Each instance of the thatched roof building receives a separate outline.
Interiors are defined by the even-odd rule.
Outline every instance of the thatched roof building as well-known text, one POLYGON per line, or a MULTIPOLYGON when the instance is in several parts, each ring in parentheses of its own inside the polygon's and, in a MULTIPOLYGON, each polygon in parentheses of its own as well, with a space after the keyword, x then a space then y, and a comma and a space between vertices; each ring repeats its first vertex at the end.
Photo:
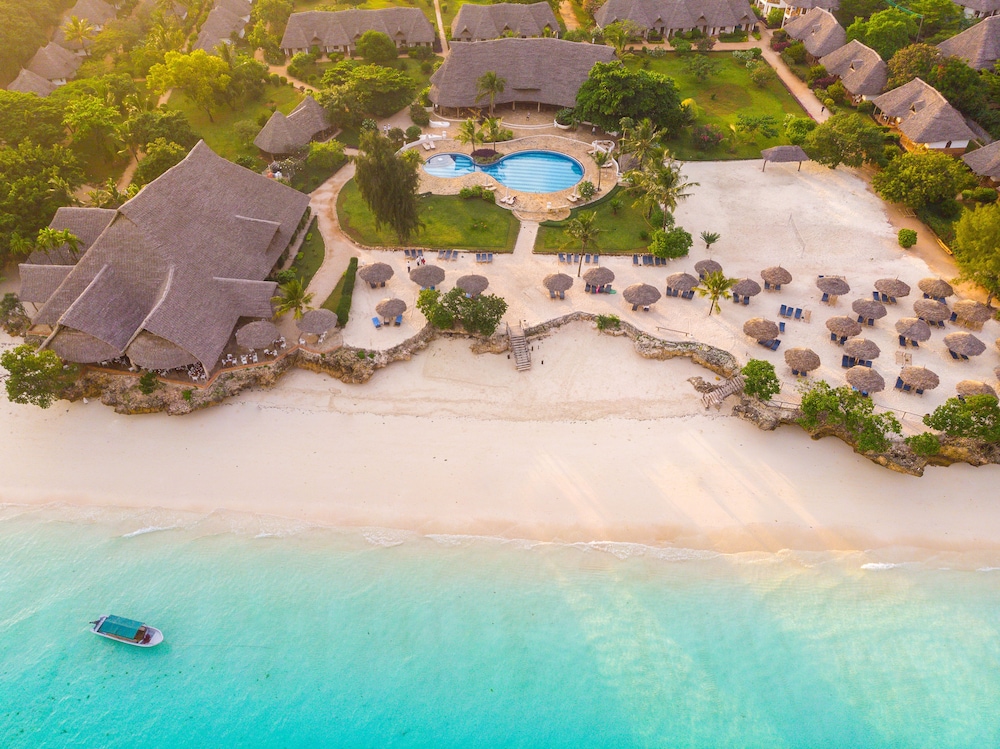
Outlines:
POLYGON ((803 42, 807 52, 814 58, 818 59, 828 55, 846 44, 846 32, 833 15, 827 10, 817 6, 804 14, 796 17, 786 22, 784 28, 790 37, 803 42))
POLYGON ((629 20, 644 29, 644 37, 651 31, 667 37, 679 32, 685 32, 697 29, 710 36, 722 33, 730 33, 738 29, 751 30, 757 21, 748 0, 609 0, 593 14, 597 25, 602 28, 615 22, 629 20))
POLYGON ((964 8, 964 14, 970 18, 982 18, 992 16, 1000 12, 1000 0, 955 0, 956 4, 964 8))
POLYGON ((54 42, 51 42, 44 47, 40 48, 28 63, 26 69, 40 77, 56 85, 63 85, 74 76, 76 71, 83 62, 79 56, 59 45, 54 42))
POLYGON ((971 67, 978 70, 991 70, 1000 57, 1000 16, 992 16, 974 25, 968 29, 944 41, 937 45, 944 55, 957 57, 963 59, 971 67))
POLYGON ((966 165, 977 175, 989 178, 995 183, 1000 183, 1000 140, 994 142, 976 150, 960 156, 966 165))
POLYGON ((312 96, 307 96, 287 116, 278 111, 274 112, 254 140, 254 145, 269 156, 280 156, 294 153, 307 146, 312 140, 321 138, 330 133, 332 129, 325 111, 312 96))
POLYGON ((217 0, 215 4, 201 28, 199 35, 194 47, 211 53, 221 44, 230 44, 234 35, 240 38, 244 36, 246 25, 250 19, 251 3, 247 0, 217 0))
POLYGON ((79 0, 72 8, 63 15, 64 21, 63 25, 55 29, 52 39, 56 43, 65 48, 82 54, 84 50, 90 47, 92 42, 87 39, 82 45, 80 41, 67 39, 64 31, 66 22, 74 16, 89 23, 95 32, 101 31, 108 22, 116 17, 116 9, 102 0, 79 0))
POLYGON ((40 288, 42 280, 50 282, 61 273, 64 277, 41 304, 32 322, 52 329, 45 342, 68 360, 87 363, 123 355, 148 358, 150 349, 157 348, 159 361, 198 360, 208 371, 214 367, 240 318, 269 318, 276 284, 264 280, 287 246, 308 205, 308 196, 220 158, 201 141, 181 162, 142 189, 138 195, 116 210, 112 220, 74 266, 25 263, 20 266, 22 286, 40 288), (130 349, 142 335, 141 351, 130 349))
POLYGON ((888 80, 888 66, 874 50, 857 40, 853 40, 835 50, 821 57, 820 62, 829 74, 837 76, 847 91, 855 100, 870 99, 882 93, 888 80))
POLYGON ((309 51, 311 47, 318 47, 326 54, 333 52, 353 54, 358 39, 368 30, 385 33, 399 47, 433 46, 435 38, 434 28, 420 9, 403 7, 388 7, 375 10, 313 11, 294 13, 289 17, 280 45, 283 52, 288 55, 309 51))
POLYGON ((546 38, 525 39, 505 38, 491 41, 453 43, 448 57, 431 78, 430 97, 435 106, 455 109, 487 106, 487 101, 478 95, 477 81, 485 72, 494 71, 506 78, 505 91, 496 97, 495 104, 532 104, 565 107, 575 107, 577 92, 597 62, 611 62, 616 59, 612 47, 546 38))
POLYGON ((958 154, 963 152, 974 135, 962 116, 940 92, 919 78, 915 79, 873 99, 877 114, 881 113, 882 121, 899 129, 902 136, 901 143, 909 149, 919 146, 929 149, 958 154))
POLYGON ((49 224, 50 228, 57 230, 69 230, 79 241, 76 253, 72 252, 69 247, 65 246, 52 250, 46 253, 36 249, 25 261, 30 264, 59 265, 74 265, 107 227, 115 217, 116 211, 112 209, 71 207, 59 207, 49 224))
POLYGON ((512 35, 523 38, 546 36, 558 36, 560 27, 551 6, 548 2, 538 2, 530 4, 510 3, 499 3, 488 5, 463 4, 451 25, 451 38, 455 41, 469 42, 496 39, 506 35, 512 35))
POLYGON ((798 170, 800 170, 802 161, 809 161, 810 157, 806 153, 800 146, 792 145, 785 145, 781 146, 775 146, 761 151, 761 157, 764 163, 762 171, 766 170, 766 166, 768 162, 781 163, 798 162, 798 170))
POLYGON ((7 86, 7 90, 24 93, 33 93, 45 98, 58 87, 48 80, 37 74, 27 69, 21 69, 17 77, 7 86))

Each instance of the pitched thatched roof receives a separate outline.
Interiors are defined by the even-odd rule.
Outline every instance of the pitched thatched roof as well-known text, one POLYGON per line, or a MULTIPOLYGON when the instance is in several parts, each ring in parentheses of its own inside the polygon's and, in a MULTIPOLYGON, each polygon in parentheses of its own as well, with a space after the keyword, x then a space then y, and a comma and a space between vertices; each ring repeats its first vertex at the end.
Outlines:
POLYGON ((845 375, 846 381, 853 387, 861 391, 870 393, 883 391, 885 387, 884 378, 872 368, 865 366, 855 366, 848 369, 845 375))
POLYGON ((816 7, 806 13, 791 19, 785 23, 784 28, 790 37, 803 42, 807 52, 816 58, 820 58, 833 52, 846 43, 846 33, 832 14, 824 8, 816 7))
POLYGON ((790 145, 776 146, 762 150, 761 157, 765 162, 782 163, 810 161, 810 157, 806 153, 800 146, 790 145))
POLYGON ((457 41, 475 41, 495 39, 511 32, 520 37, 534 37, 541 36, 547 27, 551 33, 558 34, 560 28, 549 2, 537 2, 532 4, 502 3, 487 5, 463 4, 451 25, 451 37, 457 41))
POLYGON ((74 330, 65 330, 52 340, 50 347, 62 360, 77 363, 97 363, 117 358, 121 353, 118 348, 86 333, 74 330))
POLYGON ((948 349, 958 354, 966 356, 977 356, 983 353, 986 349, 986 345, 979 339, 971 333, 963 332, 948 333, 944 338, 944 343, 948 349))
POLYGON ((70 265, 59 265, 21 264, 20 269, 20 277, 21 285, 18 295, 21 301, 36 304, 44 304, 74 268, 70 265))
POLYGON ((967 380, 963 380, 958 383, 956 387, 957 393, 961 396, 988 395, 996 398, 997 394, 994 388, 986 383, 977 381, 967 380))
POLYGON ((701 275, 709 275, 715 272, 721 272, 723 268, 722 268, 721 264, 714 260, 708 259, 695 262, 695 271, 701 275))
POLYGON ((953 304, 952 309, 957 317, 957 322, 964 324, 981 325, 994 317, 995 310, 991 307, 973 300, 960 300, 953 304))
POLYGON ((935 298, 944 298, 954 294, 954 289, 950 284, 941 279, 931 277, 922 279, 918 283, 918 288, 923 292, 935 298))
POLYGON ((258 320, 242 326, 236 333, 236 340, 238 345, 248 348, 263 348, 269 346, 280 338, 280 333, 275 324, 267 320, 258 320))
POLYGON ((886 316, 887 312, 885 305, 872 299, 867 299, 861 298, 852 302, 852 310, 859 315, 867 318, 880 319, 886 316))
POLYGON ((793 369, 806 372, 815 370, 820 367, 821 363, 820 357, 813 351, 807 348, 798 347, 786 350, 784 356, 786 363, 793 369))
POLYGON ((732 28, 755 23, 756 19, 747 0, 608 0, 594 15, 597 25, 602 28, 617 21, 630 20, 645 29, 669 32, 684 31, 702 27, 732 28))
POLYGON ((683 292, 689 291, 698 285, 698 279, 694 276, 685 272, 680 272, 669 275, 666 279, 666 288, 673 289, 683 292))
POLYGON ((902 369, 899 376, 905 384, 918 389, 925 390, 935 389, 940 383, 940 377, 934 372, 923 367, 907 366, 902 369))
POLYGON ((488 279, 481 275, 472 274, 459 277, 456 282, 456 286, 466 293, 472 296, 476 296, 482 293, 489 285, 488 279))
POLYGON ((376 305, 376 313, 384 318, 395 318, 405 312, 407 308, 406 302, 397 298, 389 298, 381 301, 376 305))
POLYGON ((876 96, 881 93, 889 79, 889 67, 876 51, 855 39, 823 57, 819 61, 829 74, 837 76, 849 93, 855 96, 876 96))
POLYGON ((623 291, 623 298, 628 304, 647 306, 655 303, 661 298, 661 294, 657 288, 649 284, 641 283, 637 283, 629 286, 623 291))
POLYGON ((276 155, 291 154, 308 145, 313 138, 331 127, 325 111, 312 96, 306 96, 300 104, 287 116, 275 111, 256 137, 253 143, 263 152, 276 155))
POLYGON ((840 0, 793 0, 795 1, 789 4, 801 9, 824 8, 831 11, 838 10, 840 0))
POLYGON ((615 58, 613 49, 607 46, 573 42, 550 38, 517 39, 505 38, 491 41, 451 43, 451 52, 442 65, 432 76, 430 98, 437 105, 448 107, 475 107, 483 105, 484 100, 477 96, 477 80, 488 71, 499 72, 506 80, 505 91, 496 97, 495 103, 530 102, 565 107, 575 106, 577 92, 596 62, 612 62, 615 58))
POLYGON ((911 318, 902 318, 895 323, 895 328, 898 334, 908 339, 916 341, 925 341, 929 339, 931 334, 928 324, 924 321, 917 318, 911 318))
POLYGON ((152 370, 173 369, 193 364, 198 360, 191 353, 165 339, 143 330, 128 347, 128 357, 133 364, 142 368, 152 370))
POLYGON ((7 90, 25 93, 34 93, 42 97, 46 97, 58 87, 45 78, 30 70, 26 69, 21 69, 16 79, 7 86, 7 90))
POLYGON ((69 231, 78 238, 79 244, 76 255, 66 245, 47 252, 36 250, 28 258, 26 263, 48 265, 74 265, 107 227, 115 217, 116 211, 112 209, 69 207, 60 207, 49 224, 50 228, 69 231))
POLYGON ((962 155, 962 159, 971 170, 981 176, 988 177, 996 181, 1000 181, 1000 140, 994 142, 976 150, 962 155))
POLYGON ((557 292, 564 292, 572 287, 574 280, 571 276, 563 273, 554 273, 546 276, 543 280, 543 284, 547 290, 557 292))
POLYGON ((975 137, 960 113, 951 106, 942 94, 919 78, 872 99, 875 107, 890 117, 900 119, 898 129, 915 143, 924 143, 971 140, 975 137))
POLYGON ((1000 10, 1000 0, 957 0, 956 4, 973 10, 983 14, 995 13, 1000 10))
POLYGON ((433 265, 423 265, 413 268, 410 272, 410 279, 419 285, 423 288, 428 288, 439 284, 445 279, 445 271, 440 267, 433 265))
POLYGON ((50 43, 39 49, 28 64, 26 68, 37 75, 49 81, 72 78, 76 71, 83 62, 82 58, 54 42, 50 43))
POLYGON ((946 320, 950 317, 950 311, 946 304, 930 299, 920 299, 915 301, 913 306, 916 316, 922 319, 932 322, 938 322, 946 320))
POLYGON ((839 296, 849 293, 850 287, 846 280, 833 276, 824 276, 817 279, 816 284, 821 291, 830 295, 839 296))
POLYGON ((583 275, 584 281, 589 284, 596 286, 602 286, 613 282, 615 278, 615 274, 609 268, 601 266, 587 270, 583 275))
POLYGON ((419 8, 389 7, 375 10, 313 11, 294 13, 289 17, 280 46, 283 50, 306 49, 316 45, 322 48, 348 47, 353 48, 360 37, 368 30, 384 33, 399 45, 415 46, 433 44, 435 37, 435 30, 419 8))
POLYGON ((969 66, 978 70, 991 69, 1000 57, 1000 16, 992 16, 982 20, 968 29, 944 41, 937 45, 944 55, 958 57, 966 61, 969 66))
POLYGON ((380 284, 385 282, 392 278, 394 274, 393 268, 386 263, 381 262, 378 262, 363 266, 357 271, 357 275, 365 282, 371 284, 380 284))
POLYGON ((338 324, 338 316, 334 312, 321 308, 308 311, 298 320, 296 324, 299 330, 307 334, 316 335, 322 335, 338 324))
POLYGON ((755 296, 761 292, 761 286, 755 280, 748 278, 744 278, 736 283, 731 290, 733 294, 737 294, 741 296, 755 296))
POLYGON ((844 343, 844 352, 850 357, 863 360, 871 360, 877 358, 880 354, 880 348, 875 342, 865 338, 852 338, 844 343))
POLYGON ((853 318, 845 316, 836 316, 826 320, 826 326, 830 331, 838 336, 845 337, 850 337, 857 336, 861 331, 861 325, 853 318))
MULTIPOLYGON (((51 342, 53 346, 75 329, 107 343, 120 356, 143 330, 161 337, 192 355, 211 371, 240 317, 269 317, 276 284, 263 280, 286 247, 308 204, 308 196, 220 158, 201 141, 182 161, 151 183, 116 211, 116 215, 35 316, 34 323, 60 327, 51 342)), ((87 353, 81 343, 81 357, 87 353)))
POLYGON ((878 291, 894 298, 901 298, 909 295, 911 289, 909 285, 899 279, 893 278, 884 278, 876 281, 874 285, 878 291))
POLYGON ((234 34, 241 36, 244 29, 249 19, 251 4, 242 0, 229 0, 225 2, 218 0, 202 26, 194 48, 203 50, 207 52, 213 52, 219 44, 229 42, 234 34))
POLYGON ((743 326, 743 333, 756 340, 770 340, 776 338, 779 332, 779 326, 773 322, 757 316, 746 321, 743 326))
POLYGON ((761 271, 761 276, 764 281, 773 285, 777 284, 782 285, 789 284, 792 280, 792 274, 781 266, 772 266, 761 271))
POLYGON ((88 21, 94 26, 102 26, 109 21, 116 17, 116 11, 112 6, 102 0, 78 0, 65 16, 69 17, 74 16, 88 21))

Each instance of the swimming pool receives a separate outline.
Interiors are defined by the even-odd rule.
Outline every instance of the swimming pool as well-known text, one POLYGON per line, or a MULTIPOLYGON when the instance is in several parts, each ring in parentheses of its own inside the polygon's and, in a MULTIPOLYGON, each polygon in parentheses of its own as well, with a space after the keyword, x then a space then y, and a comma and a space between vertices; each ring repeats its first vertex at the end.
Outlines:
POLYGON ((477 171, 486 173, 508 188, 529 193, 549 193, 570 188, 582 179, 584 172, 583 166, 574 158, 553 151, 525 151, 508 155, 488 166, 477 166, 468 155, 453 153, 434 154, 424 165, 424 171, 436 177, 458 177, 477 171))

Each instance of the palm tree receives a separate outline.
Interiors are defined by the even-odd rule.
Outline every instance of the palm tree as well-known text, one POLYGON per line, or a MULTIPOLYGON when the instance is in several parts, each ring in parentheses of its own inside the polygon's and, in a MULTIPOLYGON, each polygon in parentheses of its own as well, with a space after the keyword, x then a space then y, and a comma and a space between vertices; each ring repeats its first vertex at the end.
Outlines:
POLYGON ((92 206, 100 208, 117 208, 137 194, 138 190, 138 186, 131 184, 123 191, 119 190, 114 178, 108 178, 103 185, 92 191, 88 192, 88 197, 92 206))
MULTIPOLYGON (((596 225, 597 215, 596 211, 581 211, 566 224, 565 232, 581 243, 581 249, 586 250, 594 244, 598 235, 603 230, 596 225)), ((581 274, 583 257, 581 253, 581 258, 578 267, 578 278, 581 274)))
POLYGON ((710 317, 714 311, 721 313, 721 307, 718 302, 720 298, 726 300, 731 299, 730 289, 737 283, 738 279, 732 278, 727 278, 722 271, 716 271, 709 274, 704 277, 701 284, 694 289, 701 297, 709 297, 711 302, 709 312, 710 317))
POLYGON ((595 150, 591 155, 593 160, 598 168, 598 176, 597 191, 600 192, 601 179, 603 167, 609 162, 610 156, 607 152, 600 150, 595 150))
POLYGON ((625 49, 629 42, 642 35, 642 29, 634 22, 630 20, 617 21, 604 28, 603 33, 603 37, 605 42, 614 48, 616 56, 620 59, 624 58, 625 49))
POLYGON ((84 51, 85 54, 89 56, 86 46, 87 42, 91 41, 95 35, 95 31, 92 25, 86 19, 82 19, 74 15, 69 18, 62 30, 66 40, 70 42, 75 42, 79 44, 84 51))
POLYGON ((656 165, 648 170, 632 170, 625 175, 629 191, 637 196, 634 206, 643 208, 644 215, 648 222, 655 206, 661 208, 664 215, 663 227, 666 228, 668 221, 668 214, 672 214, 676 209, 678 200, 689 196, 687 189, 699 184, 694 182, 685 182, 679 167, 673 160, 656 165))
POLYGON ((41 251, 47 255, 65 245, 69 251, 71 256, 75 258, 78 255, 80 242, 79 238, 69 230, 58 230, 51 227, 45 227, 39 230, 36 239, 36 247, 41 251))
POLYGON ((485 120, 483 127, 480 133, 483 142, 492 141, 494 152, 496 149, 496 142, 501 139, 503 130, 500 119, 494 117, 490 117, 485 120))
POLYGON ((279 286, 279 294, 270 299, 275 306, 275 318, 280 317, 291 311, 296 320, 300 319, 311 303, 314 295, 306 292, 306 288, 302 283, 301 279, 296 278, 279 286))
POLYGON ((649 118, 644 118, 632 127, 628 131, 622 138, 621 147, 622 152, 634 155, 641 169, 645 168, 662 149, 661 143, 665 134, 663 130, 656 128, 649 118))
POLYGON ((476 80, 477 90, 476 102, 478 103, 483 97, 488 97, 489 103, 489 116, 493 118, 494 108, 495 97, 505 91, 506 80, 493 71, 487 71, 476 80))
POLYGON ((470 118, 462 122, 455 137, 460 143, 467 144, 471 144, 472 150, 475 151, 476 142, 480 139, 480 133, 477 127, 476 121, 470 118))
POLYGON ((702 240, 705 242, 706 250, 710 249, 710 246, 715 243, 721 238, 720 234, 714 232, 704 231, 700 234, 702 240))

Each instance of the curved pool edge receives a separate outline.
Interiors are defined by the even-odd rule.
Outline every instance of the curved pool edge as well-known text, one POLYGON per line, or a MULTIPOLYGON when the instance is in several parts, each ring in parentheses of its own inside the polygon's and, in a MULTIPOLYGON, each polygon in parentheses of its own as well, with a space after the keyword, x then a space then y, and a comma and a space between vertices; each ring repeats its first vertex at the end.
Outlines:
POLYGON ((423 171, 430 177, 448 180, 479 172, 488 175, 509 190, 538 195, 548 195, 572 188, 581 182, 586 175, 586 169, 583 163, 574 156, 558 151, 534 148, 504 154, 500 159, 486 166, 477 165, 470 155, 464 153, 447 151, 430 156, 422 166, 423 171), (496 173, 504 163, 516 158, 533 155, 541 156, 549 163, 562 161, 570 165, 571 174, 566 178, 553 184, 539 185, 531 181, 526 182, 516 175, 510 182, 504 181, 505 175, 496 173), (427 167, 443 157, 451 157, 453 163, 461 163, 460 172, 453 166, 450 173, 433 171, 427 167), (540 187, 547 189, 536 189, 540 187))

